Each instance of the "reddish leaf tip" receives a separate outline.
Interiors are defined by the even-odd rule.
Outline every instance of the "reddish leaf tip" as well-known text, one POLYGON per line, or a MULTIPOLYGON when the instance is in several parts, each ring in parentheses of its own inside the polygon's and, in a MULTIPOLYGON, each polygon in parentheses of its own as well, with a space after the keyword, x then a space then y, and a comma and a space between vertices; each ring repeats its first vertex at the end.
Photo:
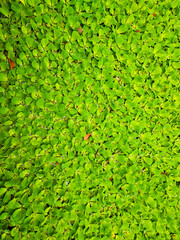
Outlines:
POLYGON ((88 138, 93 134, 90 133, 88 134, 84 137, 84 140, 88 140, 88 138))
POLYGON ((81 34, 83 31, 83 29, 82 28, 78 28, 78 32, 81 34))
POLYGON ((7 59, 9 60, 10 68, 12 71, 15 66, 15 64, 11 59, 7 59))

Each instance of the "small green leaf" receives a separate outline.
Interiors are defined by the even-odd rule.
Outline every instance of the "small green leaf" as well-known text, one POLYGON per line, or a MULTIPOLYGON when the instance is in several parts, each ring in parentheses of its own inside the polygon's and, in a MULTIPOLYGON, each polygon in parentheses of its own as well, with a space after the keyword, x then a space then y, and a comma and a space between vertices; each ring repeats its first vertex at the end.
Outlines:
POLYGON ((134 2, 131 7, 130 12, 132 12, 132 13, 137 11, 138 9, 138 4, 134 2))
POLYGON ((7 188, 0 188, 0 196, 4 194, 7 190, 7 188))
POLYGON ((121 25, 117 31, 119 33, 124 33, 128 31, 128 24, 124 24, 122 25, 121 25))
POLYGON ((49 42, 47 38, 43 38, 41 41, 41 43, 44 49, 48 44, 49 42))
POLYGON ((83 230, 80 226, 77 231, 78 237, 79 240, 84 240, 85 238, 84 233, 83 235, 83 230))
POLYGON ((11 5, 11 9, 16 13, 20 13, 21 9, 19 3, 15 2, 14 1, 11 5))
POLYGON ((133 23, 134 21, 134 16, 132 14, 128 17, 127 22, 128 23, 133 23))
POLYGON ((0 92, 4 92, 6 90, 4 88, 0 87, 0 92))
POLYGON ((153 75, 158 75, 162 73, 162 70, 160 66, 156 66, 152 74, 153 75))
POLYGON ((21 0, 19 1, 25 5, 25 0, 21 0))
POLYGON ((11 100, 12 104, 16 105, 20 103, 20 99, 16 97, 13 97, 11 100))
POLYGON ((44 108, 44 99, 38 99, 36 102, 36 106, 39 108, 44 108))
POLYGON ((44 62, 47 68, 49 67, 49 59, 50 58, 46 57, 44 58, 44 62))
POLYGON ((62 54, 63 59, 66 59, 69 55, 67 51, 65 50, 63 50, 61 54, 62 54))
POLYGON ((27 28, 24 26, 22 26, 21 29, 24 34, 27 34, 27 28))
POLYGON ((34 221, 35 225, 38 225, 43 222, 45 218, 44 214, 36 214, 36 217, 35 215, 34 221))
POLYGON ((8 4, 5 4, 5 3, 1 5, 3 7, 0 8, 0 12, 6 16, 7 18, 9 15, 9 8, 8 4))
POLYGON ((6 107, 1 107, 0 110, 0 114, 4 115, 8 113, 7 112, 10 110, 6 107))
POLYGON ((11 236, 15 237, 17 234, 18 232, 19 234, 19 229, 16 227, 14 227, 11 231, 11 236))
POLYGON ((6 74, 4 73, 0 73, 0 81, 7 81, 8 79, 6 74))
POLYGON ((13 124, 13 121, 9 120, 4 123, 5 126, 9 126, 13 124))
POLYGON ((16 209, 18 210, 15 210, 12 216, 13 216, 14 220, 15 221, 19 222, 20 220, 21 222, 24 216, 23 212, 24 213, 25 212, 21 209, 16 209))
POLYGON ((79 39, 79 35, 77 31, 73 31, 72 36, 72 40, 75 41, 79 39))
POLYGON ((51 19, 48 14, 45 14, 43 17, 43 21, 44 19, 45 23, 50 24, 51 23, 51 19))
POLYGON ((7 206, 9 209, 13 209, 13 210, 21 207, 22 206, 18 203, 16 198, 13 199, 9 202, 7 206))
POLYGON ((149 232, 152 228, 152 222, 149 220, 144 220, 144 226, 149 232))
POLYGON ((33 100, 31 97, 26 97, 25 102, 28 106, 33 100))
POLYGON ((126 175, 127 183, 134 184, 135 180, 135 177, 129 173, 127 174, 126 175))
POLYGON ((175 69, 180 69, 180 62, 173 62, 172 65, 175 69))
POLYGON ((32 63, 32 67, 36 69, 39 69, 39 65, 37 61, 35 60, 33 60, 32 63))
POLYGON ((50 7, 52 4, 51 0, 45 0, 45 1, 50 7))
POLYGON ((2 213, 0 216, 0 220, 4 220, 10 215, 6 212, 2 213))

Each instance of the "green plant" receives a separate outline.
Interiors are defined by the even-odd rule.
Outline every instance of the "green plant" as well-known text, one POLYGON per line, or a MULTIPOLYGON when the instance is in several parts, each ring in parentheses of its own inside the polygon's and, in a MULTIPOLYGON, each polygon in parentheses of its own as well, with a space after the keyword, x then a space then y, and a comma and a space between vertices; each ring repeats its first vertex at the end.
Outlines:
POLYGON ((101 1, 13 0, 6 0, 0 2, 0 83, 0 116, 1 120, 0 147, 1 168, 0 175, 0 231, 1 239, 105 239, 179 239, 180 234, 179 223, 179 184, 180 180, 179 135, 179 60, 180 56, 179 47, 179 1, 138 1, 116 0, 101 1))

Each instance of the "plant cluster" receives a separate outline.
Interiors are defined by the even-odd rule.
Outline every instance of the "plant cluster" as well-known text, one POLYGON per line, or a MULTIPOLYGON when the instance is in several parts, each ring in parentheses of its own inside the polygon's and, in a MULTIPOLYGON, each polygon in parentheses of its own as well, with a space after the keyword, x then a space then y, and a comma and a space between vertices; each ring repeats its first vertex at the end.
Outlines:
POLYGON ((20 239, 75 240, 108 240, 133 239, 178 240, 180 236, 179 199, 180 168, 179 113, 180 97, 179 93, 180 47, 180 0, 174 0, 61 0, 3 0, 0 5, 0 116, 1 122, 0 145, 0 234, 2 240, 20 239))

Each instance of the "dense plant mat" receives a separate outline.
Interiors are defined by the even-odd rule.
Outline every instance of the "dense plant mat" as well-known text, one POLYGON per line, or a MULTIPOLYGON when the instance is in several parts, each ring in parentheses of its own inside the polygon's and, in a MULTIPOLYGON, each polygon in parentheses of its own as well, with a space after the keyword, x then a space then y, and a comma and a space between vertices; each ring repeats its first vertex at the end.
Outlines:
POLYGON ((0 95, 0 113, 1 125, 0 142, 1 146, 0 155, 0 231, 1 239, 8 240, 13 239, 18 240, 39 239, 58 240, 73 239, 86 240, 135 239, 176 240, 180 239, 180 209, 179 200, 180 170, 179 109, 180 100, 179 93, 180 61, 180 0, 142 0, 138 1, 122 0, 60 0, 13 0, 1 1, 0 8, 0 95))

